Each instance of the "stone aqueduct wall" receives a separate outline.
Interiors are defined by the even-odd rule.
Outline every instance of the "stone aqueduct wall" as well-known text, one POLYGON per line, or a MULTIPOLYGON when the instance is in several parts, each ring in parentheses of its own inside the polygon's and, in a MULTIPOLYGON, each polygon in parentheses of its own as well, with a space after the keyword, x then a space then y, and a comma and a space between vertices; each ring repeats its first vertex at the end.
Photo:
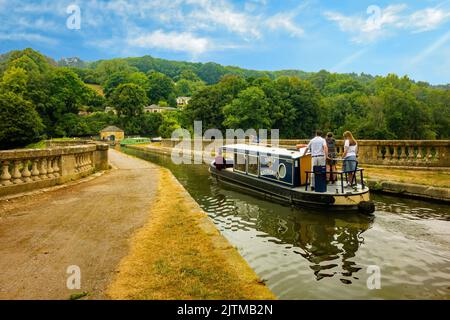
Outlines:
POLYGON ((50 147, 43 149, 27 149, 0 151, 0 196, 26 192, 36 189, 49 187, 87 176, 98 170, 105 170, 109 168, 108 157, 108 145, 102 144, 97 144, 86 142, 71 142, 59 143, 63 146, 56 146, 49 143, 50 147))
MULTIPOLYGON (((358 160, 361 164, 370 165, 394 166, 403 167, 413 167, 424 168, 428 167, 435 168, 450 168, 450 140, 358 140, 359 152, 358 160)), ((279 140, 279 147, 294 148, 299 144, 307 144, 309 140, 279 140)), ((169 139, 163 139, 161 146, 171 148, 181 142, 169 139)), ((337 140, 337 146, 339 155, 343 152, 343 146, 344 142, 341 140, 337 140)), ((202 140, 203 147, 211 144, 212 140, 202 140)), ((191 143, 194 151, 194 139, 191 143)))

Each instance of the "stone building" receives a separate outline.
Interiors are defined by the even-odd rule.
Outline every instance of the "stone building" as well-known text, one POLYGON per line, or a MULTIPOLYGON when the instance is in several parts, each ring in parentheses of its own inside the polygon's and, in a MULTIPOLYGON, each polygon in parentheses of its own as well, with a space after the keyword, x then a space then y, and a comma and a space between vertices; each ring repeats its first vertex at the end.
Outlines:
POLYGON ((191 97, 179 97, 176 99, 177 105, 177 106, 181 108, 186 107, 189 103, 189 102, 191 99, 191 97))
POLYGON ((144 108, 144 113, 159 113, 171 111, 176 111, 177 109, 178 108, 168 107, 164 107, 154 104, 153 105, 145 107, 144 108))
POLYGON ((102 140, 115 141, 119 141, 123 140, 125 136, 124 134, 124 130, 121 129, 115 126, 109 126, 100 131, 100 139, 102 140))

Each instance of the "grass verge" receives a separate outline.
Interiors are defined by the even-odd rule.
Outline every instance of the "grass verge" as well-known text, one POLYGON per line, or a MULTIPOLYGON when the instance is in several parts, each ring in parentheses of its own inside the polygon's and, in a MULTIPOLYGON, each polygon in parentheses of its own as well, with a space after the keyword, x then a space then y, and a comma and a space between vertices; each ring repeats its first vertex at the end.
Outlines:
POLYGON ((107 290, 107 295, 113 299, 135 299, 142 300, 147 299, 166 300, 221 299, 225 300, 256 299, 274 299, 275 297, 257 276, 235 249, 219 235, 217 230, 206 223, 209 227, 205 227, 205 214, 199 207, 192 204, 192 200, 187 198, 185 191, 175 180, 171 173, 166 169, 161 169, 161 176, 156 200, 151 209, 150 219, 146 226, 139 230, 133 238, 129 255, 122 260, 119 266, 117 275, 107 290))
POLYGON ((450 188, 450 171, 409 170, 399 169, 375 168, 371 167, 369 168, 365 168, 365 174, 367 178, 376 179, 382 181, 391 181, 405 183, 425 185, 437 187, 443 187, 450 188))

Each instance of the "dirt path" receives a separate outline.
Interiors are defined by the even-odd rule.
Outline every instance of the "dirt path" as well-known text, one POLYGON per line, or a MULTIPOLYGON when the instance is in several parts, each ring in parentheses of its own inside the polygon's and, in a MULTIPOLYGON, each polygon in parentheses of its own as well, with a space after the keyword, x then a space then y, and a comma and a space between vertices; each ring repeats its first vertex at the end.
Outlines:
POLYGON ((87 292, 90 299, 105 298, 104 291, 111 279, 119 262, 128 253, 130 236, 149 220, 149 210, 159 182, 160 168, 142 160, 129 157, 116 151, 110 150, 110 161, 116 169, 94 180, 47 193, 16 199, 7 203, 0 203, 0 299, 68 299, 72 294, 87 292), (68 290, 66 284, 68 277, 67 268, 73 264, 81 269, 81 290, 68 290))

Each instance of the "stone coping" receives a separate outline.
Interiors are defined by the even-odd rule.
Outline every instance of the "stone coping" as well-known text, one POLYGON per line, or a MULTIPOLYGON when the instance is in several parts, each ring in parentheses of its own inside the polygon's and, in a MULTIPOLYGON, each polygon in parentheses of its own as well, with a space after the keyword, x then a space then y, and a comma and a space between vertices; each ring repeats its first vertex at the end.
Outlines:
POLYGON ((82 145, 62 147, 49 148, 41 149, 22 149, 8 150, 0 151, 0 160, 12 160, 29 159, 42 157, 66 155, 96 151, 97 150, 108 150, 109 146, 101 144, 98 145, 94 144, 88 145, 82 145))
POLYGON ((385 181, 374 179, 369 179, 368 182, 371 192, 378 192, 394 194, 399 195, 405 195, 410 197, 436 200, 445 202, 450 203, 450 188, 436 187, 431 186, 414 184, 404 183, 392 181, 385 181))

